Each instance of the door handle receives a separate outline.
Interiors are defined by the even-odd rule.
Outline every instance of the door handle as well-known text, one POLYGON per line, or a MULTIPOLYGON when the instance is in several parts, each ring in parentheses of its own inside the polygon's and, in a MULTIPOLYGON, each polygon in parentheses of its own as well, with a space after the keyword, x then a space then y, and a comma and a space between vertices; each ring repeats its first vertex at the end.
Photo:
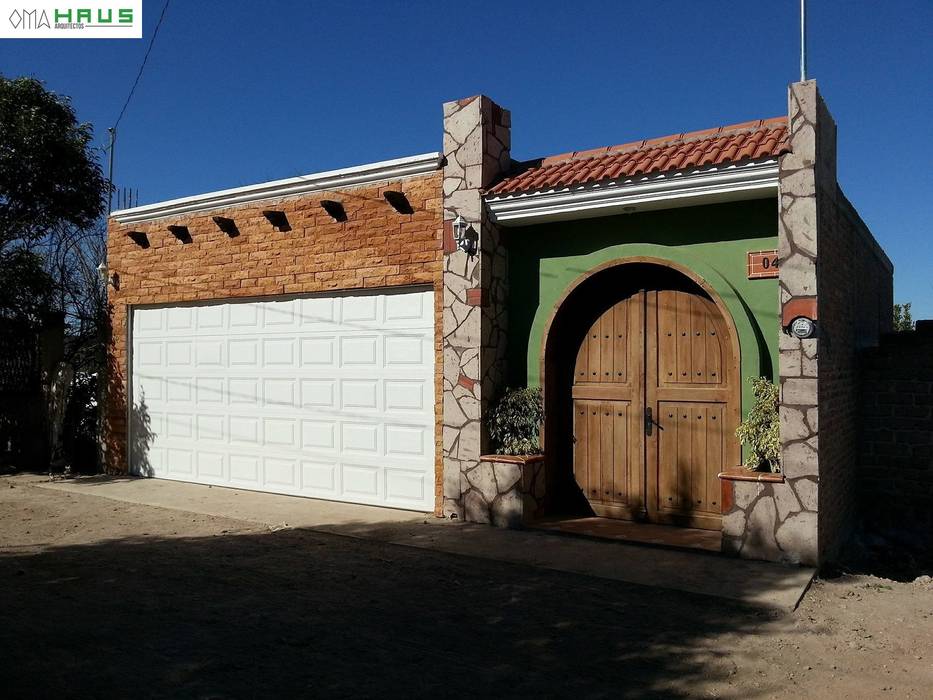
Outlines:
POLYGON ((656 422, 653 418, 652 408, 646 407, 644 415, 645 434, 648 436, 652 435, 653 426, 657 426, 659 430, 663 430, 663 426, 656 422))

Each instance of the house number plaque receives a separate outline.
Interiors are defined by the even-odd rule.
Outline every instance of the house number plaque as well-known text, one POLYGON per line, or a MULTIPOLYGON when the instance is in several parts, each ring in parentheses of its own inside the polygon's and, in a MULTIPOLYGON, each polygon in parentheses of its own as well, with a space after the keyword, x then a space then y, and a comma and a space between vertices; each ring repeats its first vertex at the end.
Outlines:
POLYGON ((779 270, 778 250, 769 250, 767 251, 760 251, 748 252, 747 265, 748 279, 754 279, 777 278, 779 270))

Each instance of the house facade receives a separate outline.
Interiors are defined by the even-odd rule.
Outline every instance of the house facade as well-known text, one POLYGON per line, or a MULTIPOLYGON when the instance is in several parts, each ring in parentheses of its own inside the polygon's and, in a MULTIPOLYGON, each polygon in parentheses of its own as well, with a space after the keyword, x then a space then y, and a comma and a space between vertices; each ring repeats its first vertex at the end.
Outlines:
POLYGON ((815 564, 832 560, 852 526, 855 506, 856 353, 891 327, 892 266, 835 182, 835 126, 812 81, 790 86, 788 115, 521 163, 511 159, 511 114, 483 95, 443 105, 443 151, 115 211, 109 225, 108 257, 112 327, 105 440, 110 471, 426 511, 469 521, 524 525, 555 514, 577 514, 719 531, 723 550, 743 557, 815 564), (507 386, 541 386, 544 394, 543 455, 524 459, 491 455, 484 418, 507 386), (751 377, 767 377, 781 387, 781 474, 744 471, 735 428, 752 407, 751 377))

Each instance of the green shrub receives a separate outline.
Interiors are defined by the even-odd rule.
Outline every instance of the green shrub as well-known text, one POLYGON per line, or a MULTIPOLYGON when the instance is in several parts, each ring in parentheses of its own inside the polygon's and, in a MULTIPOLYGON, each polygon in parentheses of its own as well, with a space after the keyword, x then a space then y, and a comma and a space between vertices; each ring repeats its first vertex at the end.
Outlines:
POLYGON ((487 423, 494 450, 499 454, 512 455, 537 454, 541 452, 539 433, 544 416, 542 392, 540 388, 521 388, 519 389, 507 389, 491 412, 487 423))
POLYGON ((751 379, 755 399, 755 403, 746 420, 742 422, 736 431, 737 436, 743 444, 749 446, 748 456, 745 462, 746 468, 754 470, 769 470, 773 472, 780 472, 780 442, 778 404, 779 390, 769 379, 761 377, 751 379))

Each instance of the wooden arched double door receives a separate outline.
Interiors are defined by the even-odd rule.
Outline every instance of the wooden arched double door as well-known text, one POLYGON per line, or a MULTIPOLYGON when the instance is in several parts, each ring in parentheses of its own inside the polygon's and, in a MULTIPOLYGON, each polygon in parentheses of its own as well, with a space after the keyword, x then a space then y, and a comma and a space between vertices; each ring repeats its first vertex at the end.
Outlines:
POLYGON ((634 289, 600 313, 580 339, 576 354, 572 387, 573 435, 573 476, 596 515, 719 530, 721 523, 721 489, 718 473, 740 462, 740 449, 734 434, 739 418, 737 386, 738 370, 730 329, 717 305, 696 283, 667 276, 664 287, 634 289))

